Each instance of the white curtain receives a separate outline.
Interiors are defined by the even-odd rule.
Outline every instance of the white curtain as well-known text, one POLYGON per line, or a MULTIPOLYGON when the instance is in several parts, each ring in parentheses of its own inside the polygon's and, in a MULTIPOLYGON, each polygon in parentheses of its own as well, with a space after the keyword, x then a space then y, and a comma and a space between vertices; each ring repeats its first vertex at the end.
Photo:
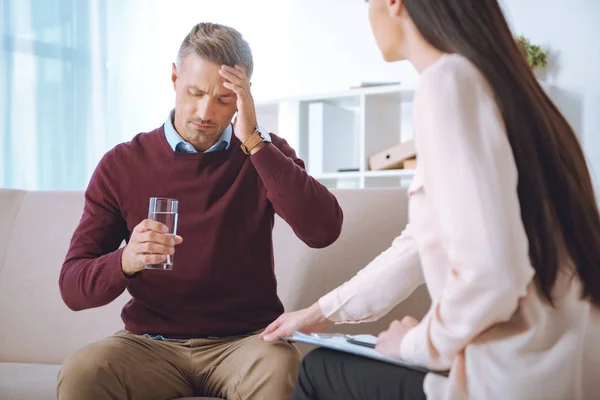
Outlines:
POLYGON ((2 43, 0 68, 0 127, 2 133, 0 145, 2 170, 0 181, 1 187, 32 189, 81 189, 85 187, 92 167, 88 161, 106 148, 111 141, 104 128, 106 101, 106 34, 105 30, 106 10, 101 1, 57 0, 2 0, 2 43))
MULTIPOLYGON (((137 31, 141 20, 146 26, 154 23, 153 0, 0 0, 0 24, 1 28, 0 53, 0 187, 34 190, 81 190, 85 188, 94 169, 102 155, 116 144, 151 126, 165 117, 156 118, 146 105, 153 102, 149 95, 139 96, 137 101, 132 101, 141 86, 153 80, 144 78, 151 69, 144 69, 142 57, 137 57, 139 64, 131 68, 137 47, 131 39, 132 31, 137 31), (149 115, 153 115, 146 124, 139 122, 149 115), (138 81, 137 86, 125 82, 138 81), (126 55, 128 64, 121 62, 126 55)), ((145 38, 152 42, 155 31, 147 31, 145 38)))

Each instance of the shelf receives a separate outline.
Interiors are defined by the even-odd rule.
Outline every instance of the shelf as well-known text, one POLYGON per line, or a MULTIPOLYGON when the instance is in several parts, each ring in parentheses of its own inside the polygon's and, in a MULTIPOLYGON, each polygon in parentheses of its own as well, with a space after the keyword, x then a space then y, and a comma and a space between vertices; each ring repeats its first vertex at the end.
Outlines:
MULTIPOLYGON (((304 95, 278 99, 256 101, 255 104, 259 106, 269 105, 275 103, 279 103, 283 101, 319 102, 323 102, 340 100, 346 98, 360 97, 362 95, 385 95, 397 100, 405 99, 410 102, 416 86, 412 85, 397 84, 397 85, 380 86, 349 89, 340 92, 332 93, 326 93, 314 95, 304 95)), ((355 100, 348 100, 354 105, 358 105, 358 103, 355 104, 355 100)))
POLYGON ((414 99, 414 86, 401 84, 383 86, 346 89, 336 93, 299 96, 255 102, 258 120, 261 125, 283 137, 297 152, 298 156, 305 161, 309 173, 327 187, 339 189, 355 189, 375 187, 402 187, 408 184, 414 175, 414 171, 406 170, 368 171, 368 157, 412 138, 412 103, 414 99), (350 172, 337 172, 341 169, 350 169, 350 172))
POLYGON ((363 172, 363 175, 368 178, 371 177, 413 177, 416 171, 413 169, 399 169, 397 170, 389 170, 373 171, 369 171, 363 172))
MULTIPOLYGON (((338 92, 332 93, 324 93, 313 95, 303 95, 280 98, 272 99, 259 99, 255 101, 255 105, 260 107, 265 106, 273 106, 284 101, 290 101, 313 102, 325 101, 364 95, 366 96, 377 95, 391 99, 391 100, 412 101, 414 92, 418 84, 401 84, 382 86, 348 89, 338 92)), ((553 84, 545 80, 538 80, 538 82, 548 93, 552 88, 553 84)))
POLYGON ((362 176, 363 176, 364 172, 361 172, 358 171, 354 172, 350 172, 328 173, 322 173, 313 175, 314 178, 318 180, 337 179, 341 179, 358 178, 362 176))
POLYGON ((319 180, 348 179, 364 177, 367 178, 392 177, 406 177, 411 178, 415 175, 415 170, 405 170, 399 169, 397 170, 367 171, 363 171, 331 173, 325 173, 314 175, 314 178, 319 180))

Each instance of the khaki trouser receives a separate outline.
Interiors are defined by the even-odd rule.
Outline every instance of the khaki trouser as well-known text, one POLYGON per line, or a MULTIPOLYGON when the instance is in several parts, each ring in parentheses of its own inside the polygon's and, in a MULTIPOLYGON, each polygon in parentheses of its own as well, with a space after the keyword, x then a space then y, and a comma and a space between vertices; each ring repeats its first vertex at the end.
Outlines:
POLYGON ((283 342, 272 344, 261 341, 256 334, 218 339, 160 340, 151 339, 125 331, 121 331, 112 336, 82 348, 66 360, 59 374, 57 392, 59 400, 100 400, 119 399, 162 400, 193 396, 209 396, 235 400, 281 400, 291 398, 296 381, 301 355, 296 346, 283 342))

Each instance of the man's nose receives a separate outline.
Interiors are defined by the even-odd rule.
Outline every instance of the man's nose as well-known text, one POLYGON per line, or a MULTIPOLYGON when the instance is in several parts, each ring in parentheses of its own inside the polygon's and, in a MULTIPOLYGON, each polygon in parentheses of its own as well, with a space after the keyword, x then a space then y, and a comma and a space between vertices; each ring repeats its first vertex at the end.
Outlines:
POLYGON ((212 120, 213 106, 212 102, 207 96, 203 96, 203 98, 199 100, 199 103, 197 108, 196 117, 203 121, 207 121, 212 120))

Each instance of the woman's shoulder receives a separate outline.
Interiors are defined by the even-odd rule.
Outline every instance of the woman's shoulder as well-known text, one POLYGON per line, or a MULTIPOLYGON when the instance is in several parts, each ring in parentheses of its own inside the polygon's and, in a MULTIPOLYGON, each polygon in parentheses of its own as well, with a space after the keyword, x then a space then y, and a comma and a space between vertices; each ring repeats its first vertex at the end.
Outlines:
POLYGON ((437 97, 444 96, 444 94, 451 96, 463 96, 480 92, 482 90, 489 93, 489 85, 481 72, 472 62, 462 55, 456 54, 445 54, 421 73, 418 89, 425 94, 429 93, 437 97))
POLYGON ((459 82, 484 82, 483 74, 480 71, 470 60, 463 56, 458 54, 444 54, 439 59, 422 71, 420 79, 421 83, 426 82, 442 82, 446 81, 459 82))
POLYGON ((467 58, 459 54, 445 54, 422 71, 421 78, 433 78, 451 75, 463 77, 474 76, 481 76, 479 69, 467 58))

